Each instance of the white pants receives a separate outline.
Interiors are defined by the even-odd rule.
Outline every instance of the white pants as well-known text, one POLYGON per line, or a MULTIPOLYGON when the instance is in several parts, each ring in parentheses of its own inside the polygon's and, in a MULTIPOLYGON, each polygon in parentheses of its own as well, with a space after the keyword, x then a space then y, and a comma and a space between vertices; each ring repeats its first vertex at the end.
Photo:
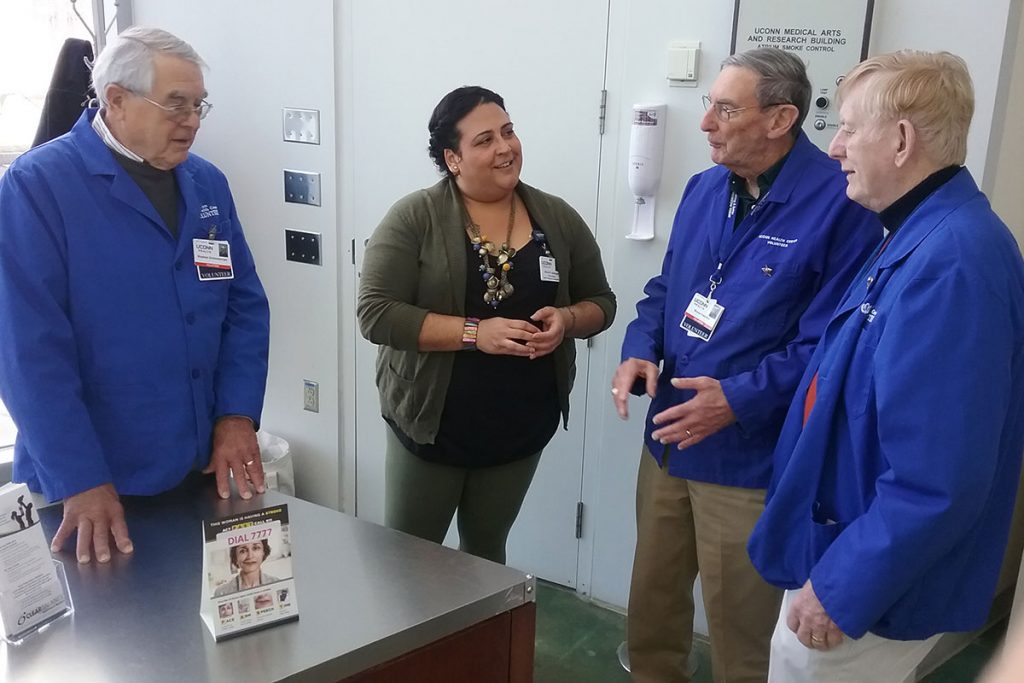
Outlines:
POLYGON ((926 640, 902 641, 886 639, 870 633, 857 640, 846 637, 838 647, 825 651, 806 648, 786 624, 788 612, 798 591, 786 591, 772 640, 768 683, 911 683, 914 679, 917 667, 932 649, 941 633, 926 640))

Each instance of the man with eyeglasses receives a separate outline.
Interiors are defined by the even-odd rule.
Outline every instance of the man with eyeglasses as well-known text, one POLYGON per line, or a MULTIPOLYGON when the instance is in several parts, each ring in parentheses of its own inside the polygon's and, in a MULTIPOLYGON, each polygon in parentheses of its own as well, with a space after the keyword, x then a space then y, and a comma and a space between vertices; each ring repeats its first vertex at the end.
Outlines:
POLYGON ((64 519, 51 544, 56 553, 77 530, 77 561, 110 561, 110 538, 122 554, 133 550, 119 495, 153 495, 172 489, 195 471, 214 472, 220 496, 228 497, 230 473, 243 499, 265 489, 255 431, 261 414, 267 371, 269 308, 224 175, 210 163, 188 152, 208 110, 200 57, 188 44, 163 30, 132 27, 110 42, 94 63, 92 78, 101 108, 86 110, 70 132, 21 156, 0 181, 0 393, 18 428, 13 476, 49 501, 64 500, 64 519))
POLYGON ((693 586, 699 572, 710 635, 714 681, 734 683, 766 680, 771 638, 782 593, 759 578, 746 553, 746 541, 764 505, 773 449, 791 398, 831 311, 883 232, 877 218, 845 197, 845 181, 838 165, 810 142, 800 127, 808 110, 811 90, 803 63, 794 54, 774 49, 759 49, 727 57, 712 87, 700 126, 707 135, 714 167, 691 178, 678 208, 661 273, 650 280, 623 341, 622 361, 612 381, 613 400, 622 419, 628 418, 628 394, 651 396, 637 486, 637 538, 628 610, 628 641, 632 679, 639 683, 685 683, 693 630, 693 586))

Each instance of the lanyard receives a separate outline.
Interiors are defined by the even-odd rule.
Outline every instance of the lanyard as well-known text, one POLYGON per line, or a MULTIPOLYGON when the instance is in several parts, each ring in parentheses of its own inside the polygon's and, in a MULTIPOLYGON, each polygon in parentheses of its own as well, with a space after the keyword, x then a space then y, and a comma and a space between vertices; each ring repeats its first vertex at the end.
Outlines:
MULTIPOLYGON (((718 247, 718 263, 715 271, 709 278, 710 287, 709 298, 713 295, 714 291, 723 282, 723 269, 734 254, 749 241, 746 237, 751 231, 750 226, 740 235, 739 226, 733 227, 735 214, 739 200, 737 192, 731 191, 726 219, 722 226, 721 237, 718 247)), ((770 189, 757 200, 741 223, 754 216, 770 193, 770 189)))

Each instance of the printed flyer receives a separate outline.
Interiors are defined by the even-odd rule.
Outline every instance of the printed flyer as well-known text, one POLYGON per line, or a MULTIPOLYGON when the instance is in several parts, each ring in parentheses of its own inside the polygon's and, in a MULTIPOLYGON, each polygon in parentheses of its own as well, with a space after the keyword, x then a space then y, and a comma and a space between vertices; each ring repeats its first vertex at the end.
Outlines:
POLYGON ((292 547, 287 505, 281 505, 202 522, 205 543, 201 617, 217 641, 299 618, 292 568, 292 547))
POLYGON ((58 574, 26 484, 8 484, 0 488, 0 619, 3 629, 3 638, 11 642, 19 640, 32 631, 68 612, 70 608, 63 582, 58 574))

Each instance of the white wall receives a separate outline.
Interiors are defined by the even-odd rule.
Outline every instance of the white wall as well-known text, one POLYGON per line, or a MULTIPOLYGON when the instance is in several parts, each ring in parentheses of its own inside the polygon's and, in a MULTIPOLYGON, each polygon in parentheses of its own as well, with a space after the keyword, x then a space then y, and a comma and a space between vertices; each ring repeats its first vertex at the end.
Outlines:
POLYGON ((974 81, 976 101, 975 114, 968 140, 967 166, 985 191, 991 191, 992 177, 986 177, 986 165, 991 148, 998 148, 999 140, 992 140, 994 119, 1001 119, 1001 112, 997 112, 1000 89, 999 77, 1007 31, 1008 18, 1014 5, 1019 6, 1021 0, 980 0, 973 2, 957 2, 949 0, 876 0, 870 50, 871 55, 907 48, 935 51, 946 50, 961 56, 967 63, 974 81))
POLYGON ((1019 244, 1024 245, 1024 205, 1021 201, 1021 193, 1024 188, 1024 127, 1021 123, 1024 112, 1024 47, 1020 46, 1024 38, 1024 13, 1018 0, 1016 4, 1016 21, 1011 23, 1007 40, 1000 89, 1005 95, 1005 106, 1002 124, 1003 134, 1000 141, 991 155, 989 167, 993 167, 990 198, 994 209, 1009 226, 1017 238, 1019 244))
POLYGON ((338 144, 336 131, 334 5, 330 0, 220 0, 212 3, 199 0, 134 0, 134 22, 168 29, 191 43, 210 66, 205 80, 214 109, 203 123, 193 150, 218 165, 227 175, 271 305, 271 356, 263 427, 289 440, 295 462, 297 495, 331 507, 339 506, 339 447, 340 435, 338 301, 340 261, 347 258, 348 241, 338 240, 337 165, 338 144), (321 145, 290 144, 282 141, 282 110, 286 106, 321 110, 321 145), (322 207, 284 203, 282 169, 320 171, 324 190, 322 207), (284 228, 322 232, 322 264, 318 267, 284 261, 284 228), (302 411, 302 378, 320 382, 320 414, 302 411))

